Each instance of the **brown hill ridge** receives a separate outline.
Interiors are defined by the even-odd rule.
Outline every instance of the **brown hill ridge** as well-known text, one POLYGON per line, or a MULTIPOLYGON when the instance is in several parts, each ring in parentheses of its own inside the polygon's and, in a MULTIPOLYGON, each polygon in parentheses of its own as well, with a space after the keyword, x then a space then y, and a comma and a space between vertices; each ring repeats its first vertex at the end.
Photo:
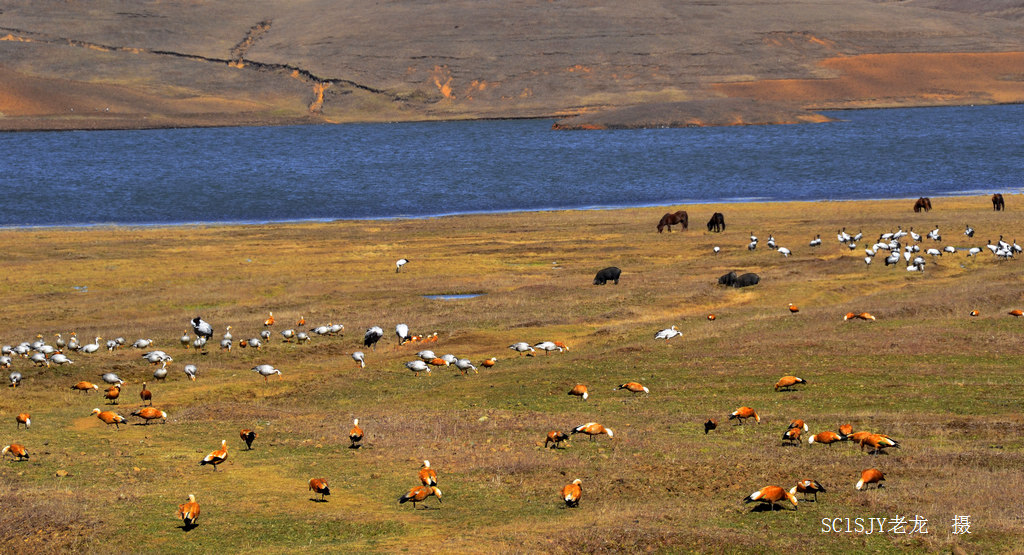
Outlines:
POLYGON ((182 126, 438 120, 486 118, 560 118, 557 128, 711 125, 820 121, 814 109, 1023 102, 1024 96, 1024 9, 1009 0, 972 4, 936 0, 775 2, 637 0, 633 2, 437 2, 339 3, 328 0, 295 3, 273 0, 127 4, 112 0, 77 1, 42 0, 6 3, 0 10, 0 129, 138 128, 182 126))

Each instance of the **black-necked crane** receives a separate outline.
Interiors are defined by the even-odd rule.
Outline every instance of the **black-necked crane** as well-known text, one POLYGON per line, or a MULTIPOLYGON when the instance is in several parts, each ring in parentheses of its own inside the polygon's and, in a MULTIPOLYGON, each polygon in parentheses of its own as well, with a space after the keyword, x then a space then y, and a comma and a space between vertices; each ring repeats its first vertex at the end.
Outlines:
POLYGON ((410 339, 410 333, 408 325, 401 323, 396 325, 395 331, 398 339, 398 344, 401 345, 409 341, 410 339))
POLYGON ((213 334, 213 327, 198 316, 191 321, 194 331, 197 336, 206 338, 207 339, 212 338, 213 334))
POLYGON ((369 347, 373 350, 375 350, 375 345, 383 336, 383 330, 378 326, 375 326, 368 328, 364 334, 363 343, 365 347, 369 347))
POLYGON ((400 271, 402 267, 409 263, 409 259, 405 258, 400 258, 400 259, 396 261, 396 274, 400 271))

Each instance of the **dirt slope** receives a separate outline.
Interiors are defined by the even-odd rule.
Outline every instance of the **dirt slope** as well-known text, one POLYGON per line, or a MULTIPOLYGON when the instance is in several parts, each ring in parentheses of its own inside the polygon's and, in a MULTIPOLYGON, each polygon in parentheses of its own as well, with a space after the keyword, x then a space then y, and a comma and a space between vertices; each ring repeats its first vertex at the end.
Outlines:
POLYGON ((301 3, 261 0, 240 4, 222 1, 122 3, 111 0, 72 2, 46 0, 8 2, 0 13, 0 129, 138 127, 564 116, 563 127, 761 123, 765 114, 780 114, 779 122, 815 119, 799 109, 814 108, 1023 101, 1024 87, 1019 53, 1024 52, 1024 9, 1009 1, 987 3, 981 8, 940 1, 875 2, 866 0, 810 2, 713 0, 705 2, 645 0, 630 3, 521 1, 496 3, 403 1, 378 3, 313 0, 301 3), (885 71, 865 72, 866 60, 885 60, 885 71), (979 64, 975 54, 1008 53, 979 64), (730 97, 753 99, 752 103, 715 102, 730 97), (900 60, 865 55, 905 54, 900 60), (936 70, 944 75, 942 84, 933 79, 936 70), (744 104, 751 112, 735 113, 744 104))

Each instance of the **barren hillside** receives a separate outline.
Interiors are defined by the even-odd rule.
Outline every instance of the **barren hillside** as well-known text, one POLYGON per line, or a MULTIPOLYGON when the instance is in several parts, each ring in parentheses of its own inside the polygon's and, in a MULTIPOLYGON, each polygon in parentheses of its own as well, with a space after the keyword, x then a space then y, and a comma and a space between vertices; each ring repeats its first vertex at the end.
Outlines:
POLYGON ((641 0, 626 3, 601 1, 426 2, 250 1, 133 2, 40 0, 6 2, 0 10, 0 129, 107 128, 486 118, 556 117, 565 127, 753 123, 814 120, 804 109, 1010 102, 1024 101, 1024 2, 986 2, 983 8, 945 1, 698 1, 641 0))

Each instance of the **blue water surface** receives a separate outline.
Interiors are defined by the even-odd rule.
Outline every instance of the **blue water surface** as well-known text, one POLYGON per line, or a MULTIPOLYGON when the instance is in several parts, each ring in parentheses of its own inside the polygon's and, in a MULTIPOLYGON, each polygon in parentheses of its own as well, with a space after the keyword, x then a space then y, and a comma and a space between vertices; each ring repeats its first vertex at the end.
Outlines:
POLYGON ((148 130, 0 133, 0 226, 53 226, 107 224, 253 223, 279 221, 423 217, 463 213, 665 205, 754 200, 797 200, 903 198, 1020 191, 1024 183, 1024 105, 827 112, 841 121, 825 124, 592 131, 553 131, 551 120, 529 120, 148 130))

